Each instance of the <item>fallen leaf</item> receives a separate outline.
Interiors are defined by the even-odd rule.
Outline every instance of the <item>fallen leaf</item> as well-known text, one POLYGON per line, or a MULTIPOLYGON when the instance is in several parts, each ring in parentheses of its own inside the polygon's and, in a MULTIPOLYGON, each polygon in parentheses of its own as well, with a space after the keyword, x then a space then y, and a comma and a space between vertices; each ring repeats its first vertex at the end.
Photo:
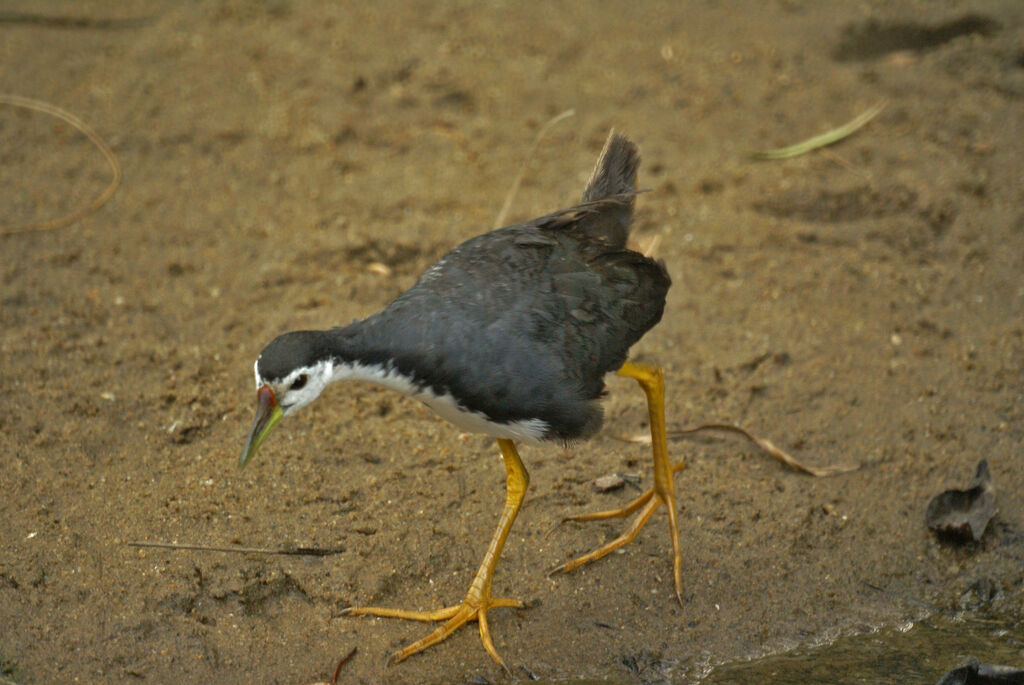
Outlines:
POLYGON ((989 522, 996 512, 995 499, 995 490, 992 484, 986 460, 981 460, 977 466, 975 478, 966 490, 949 489, 932 498, 927 507, 925 518, 929 530, 945 538, 956 541, 980 540, 989 522))

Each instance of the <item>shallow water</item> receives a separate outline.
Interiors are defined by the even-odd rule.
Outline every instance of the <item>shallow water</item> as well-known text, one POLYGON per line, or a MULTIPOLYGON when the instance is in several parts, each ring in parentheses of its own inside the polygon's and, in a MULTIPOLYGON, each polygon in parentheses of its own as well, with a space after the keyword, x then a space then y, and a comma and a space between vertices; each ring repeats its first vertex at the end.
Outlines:
POLYGON ((701 682, 717 685, 759 682, 785 683, 790 682, 866 683, 897 682, 934 683, 947 671, 960 665, 973 656, 983 663, 1010 665, 1024 668, 1024 629, 1007 617, 931 617, 905 626, 883 629, 873 633, 843 637, 826 646, 800 649, 747 662, 726 664, 717 667, 701 682))
POLYGON ((633 672, 624 664, 622 678, 617 680, 587 680, 571 681, 573 685, 590 685, 601 682, 646 683, 700 682, 706 685, 810 683, 854 684, 871 683, 936 683, 946 672, 963 664, 972 656, 982 663, 1024 667, 1024 628, 1010 616, 936 616, 899 626, 885 628, 874 632, 840 637, 829 644, 816 647, 801 647, 788 652, 752 660, 731 662, 716 666, 703 678, 692 672, 686 673, 683 669, 641 672, 633 672))

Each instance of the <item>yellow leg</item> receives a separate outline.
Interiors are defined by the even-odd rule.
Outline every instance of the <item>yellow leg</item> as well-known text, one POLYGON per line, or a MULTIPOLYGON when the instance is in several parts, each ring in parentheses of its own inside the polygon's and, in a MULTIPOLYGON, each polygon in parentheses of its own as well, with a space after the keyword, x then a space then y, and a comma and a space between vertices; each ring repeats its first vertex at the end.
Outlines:
POLYGON ((674 492, 673 474, 686 467, 684 460, 672 465, 668 457, 664 410, 664 383, 661 369, 654 366, 627 361, 617 373, 622 376, 635 379, 644 391, 647 399, 651 432, 654 467, 654 486, 630 503, 621 508, 570 517, 565 520, 586 521, 628 516, 639 510, 638 516, 622 535, 587 554, 581 556, 555 568, 552 572, 568 572, 585 564, 599 559, 631 542, 635 538, 657 508, 664 502, 668 513, 673 555, 673 574, 675 591, 678 601, 682 604, 682 586, 681 577, 682 559, 679 541, 674 492))
POLYGON ((506 487, 506 501, 497 528, 481 564, 463 601, 458 605, 432 611, 410 611, 372 607, 350 607, 341 613, 348 615, 372 615, 426 621, 446 621, 429 635, 409 645, 394 655, 393 660, 397 662, 442 641, 468 621, 477 620, 481 639, 484 647, 497 664, 508 670, 493 645, 486 617, 487 610, 496 607, 523 607, 522 602, 512 599, 491 597, 491 588, 494 571, 512 525, 522 504, 529 481, 529 477, 512 441, 498 438, 497 442, 505 464, 507 474, 506 487))

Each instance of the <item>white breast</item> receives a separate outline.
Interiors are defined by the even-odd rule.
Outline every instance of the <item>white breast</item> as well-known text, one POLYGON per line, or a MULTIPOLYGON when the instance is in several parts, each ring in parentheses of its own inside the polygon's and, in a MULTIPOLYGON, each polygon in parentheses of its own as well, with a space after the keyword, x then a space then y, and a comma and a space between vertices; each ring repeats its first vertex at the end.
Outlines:
POLYGON ((379 365, 366 365, 355 363, 334 366, 332 380, 362 380, 386 387, 421 401, 440 416, 464 431, 523 442, 529 444, 537 444, 543 439, 548 427, 544 420, 534 419, 505 423, 492 422, 481 413, 468 410, 460 406, 451 394, 438 395, 428 388, 420 389, 411 380, 394 369, 379 365))

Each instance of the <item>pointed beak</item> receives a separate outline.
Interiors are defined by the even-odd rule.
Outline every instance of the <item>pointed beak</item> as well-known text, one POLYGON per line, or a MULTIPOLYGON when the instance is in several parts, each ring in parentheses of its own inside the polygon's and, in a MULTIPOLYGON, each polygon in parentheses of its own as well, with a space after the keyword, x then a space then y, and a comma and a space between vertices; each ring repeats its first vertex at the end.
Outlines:
POLYGON ((272 430, 280 421, 283 417, 283 411, 278 405, 274 394, 269 385, 262 385, 257 392, 258 402, 256 415, 238 463, 239 468, 243 468, 255 455, 259 447, 272 430))

